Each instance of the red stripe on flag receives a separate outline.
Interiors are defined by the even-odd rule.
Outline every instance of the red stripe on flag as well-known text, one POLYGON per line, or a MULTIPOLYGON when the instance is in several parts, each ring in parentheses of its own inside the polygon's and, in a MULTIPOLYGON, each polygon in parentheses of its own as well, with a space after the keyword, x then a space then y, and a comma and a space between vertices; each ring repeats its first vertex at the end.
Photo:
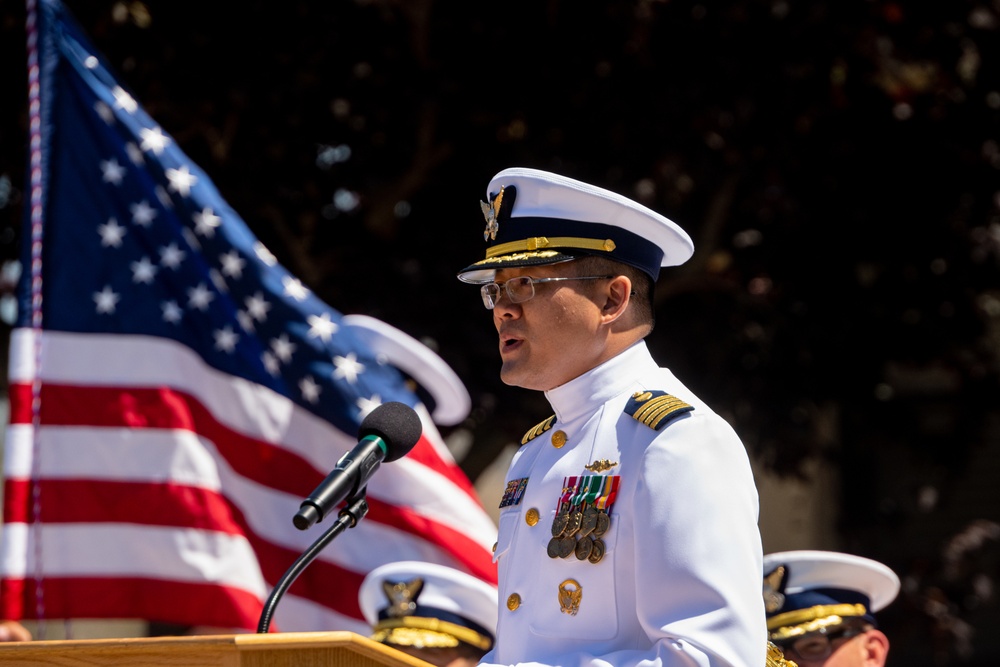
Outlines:
MULTIPOLYGON (((252 479, 270 479, 287 480, 287 486, 270 486, 294 494, 300 494, 304 485, 312 489, 325 475, 316 473, 315 468, 302 458, 284 448, 239 433, 220 423, 195 397, 166 387, 151 389, 42 384, 40 423, 44 425, 151 428, 184 430, 196 433, 210 439, 238 473, 252 479)), ((432 444, 423 435, 406 457, 419 463, 446 478, 472 498, 477 504, 481 503, 471 483, 458 466, 442 459, 432 444)), ((31 385, 16 382, 10 386, 11 424, 31 424, 31 385)))
MULTIPOLYGON (((84 387, 46 384, 42 387, 40 420, 42 425, 172 429, 192 432, 209 439, 237 473, 253 480, 269 480, 268 486, 292 494, 301 494, 303 488, 316 485, 324 476, 300 456, 283 448, 236 432, 223 425, 195 398, 167 387, 152 389, 128 389, 101 387, 84 387)), ((18 384, 11 387, 11 424, 30 424, 30 409, 25 409, 24 400, 30 405, 30 386, 18 384)))
MULTIPOLYGON (((239 509, 219 494, 210 490, 176 484, 93 480, 41 480, 40 495, 47 500, 43 505, 42 520, 47 523, 126 523, 210 530, 233 535, 245 535, 257 553, 265 579, 274 582, 299 554, 269 542, 251 530, 239 509)), ((454 559, 473 575, 495 584, 497 580, 497 568, 484 548, 461 532, 427 518, 408 508, 370 500, 367 519, 390 526, 446 548, 454 559)), ((31 483, 26 480, 8 480, 4 492, 4 522, 29 522, 31 483)), ((303 591, 301 596, 323 602, 323 597, 316 598, 309 592, 303 591)), ((337 567, 338 572, 328 573, 342 579, 347 571, 337 567)))
MULTIPOLYGON (((43 605, 45 618, 121 618, 124 611, 133 611, 130 617, 173 622, 183 619, 184 624, 255 629, 263 607, 262 601, 246 591, 222 586, 139 578, 106 578, 98 577, 76 578, 48 577, 44 580, 43 605)), ((0 616, 9 619, 37 619, 36 584, 33 580, 0 578, 0 587, 4 591, 0 616)))

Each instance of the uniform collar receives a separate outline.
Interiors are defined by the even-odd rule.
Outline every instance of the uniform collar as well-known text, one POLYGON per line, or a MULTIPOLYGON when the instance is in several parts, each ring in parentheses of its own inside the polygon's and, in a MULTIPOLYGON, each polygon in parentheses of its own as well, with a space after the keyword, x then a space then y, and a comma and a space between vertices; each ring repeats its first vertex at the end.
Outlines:
POLYGON ((571 422, 579 417, 591 414, 596 407, 629 390, 635 385, 639 373, 658 366, 651 356, 644 340, 640 340, 622 353, 572 380, 564 384, 545 392, 546 397, 556 414, 557 421, 564 424, 571 422))

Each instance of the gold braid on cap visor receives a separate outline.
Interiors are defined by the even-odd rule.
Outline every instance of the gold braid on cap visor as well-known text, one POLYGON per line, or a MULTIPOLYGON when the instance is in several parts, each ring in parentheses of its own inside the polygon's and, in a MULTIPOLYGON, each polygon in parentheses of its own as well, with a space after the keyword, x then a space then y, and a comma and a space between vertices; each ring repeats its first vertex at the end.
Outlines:
POLYGON ((868 612, 863 604, 837 604, 835 605, 820 605, 809 608, 792 611, 777 615, 767 620, 767 627, 772 641, 777 641, 803 635, 823 628, 842 623, 845 617, 858 617, 863 616, 868 612))
MULTIPOLYGON (((374 629, 373 638, 377 636, 398 636, 397 632, 388 632, 397 629, 420 630, 447 636, 487 651, 492 645, 492 639, 481 634, 469 628, 435 618, 408 616, 404 617, 386 619, 378 622, 374 629)), ((458 642, 451 642, 442 637, 436 642, 425 643, 424 645, 430 647, 456 646, 458 642)), ((419 633, 413 632, 414 640, 419 633)))
POLYGON ((571 248, 611 252, 617 247, 612 239, 592 239, 576 237, 531 237, 523 240, 500 244, 487 249, 486 258, 490 259, 502 255, 516 252, 531 251, 548 248, 571 248))

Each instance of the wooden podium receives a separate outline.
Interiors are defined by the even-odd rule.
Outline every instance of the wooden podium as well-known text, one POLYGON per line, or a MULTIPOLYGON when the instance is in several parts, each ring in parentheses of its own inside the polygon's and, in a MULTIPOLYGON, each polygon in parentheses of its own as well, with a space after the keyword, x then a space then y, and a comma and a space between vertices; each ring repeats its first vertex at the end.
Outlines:
POLYGON ((59 666, 88 667, 92 665, 134 667, 431 667, 426 662, 351 632, 305 632, 297 633, 246 634, 118 639, 70 640, 0 643, 0 662, 4 667, 59 666))

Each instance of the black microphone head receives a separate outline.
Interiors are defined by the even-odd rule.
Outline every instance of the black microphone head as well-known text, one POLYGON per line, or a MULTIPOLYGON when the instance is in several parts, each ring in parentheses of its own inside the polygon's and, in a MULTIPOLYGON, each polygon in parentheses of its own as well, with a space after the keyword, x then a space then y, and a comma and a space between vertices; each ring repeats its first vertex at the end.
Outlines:
POLYGON ((419 417, 412 408, 400 402, 388 402, 377 407, 364 418, 359 430, 359 439, 373 435, 382 439, 386 445, 386 455, 383 461, 390 462, 405 456, 417 443, 422 433, 422 424, 419 417))

